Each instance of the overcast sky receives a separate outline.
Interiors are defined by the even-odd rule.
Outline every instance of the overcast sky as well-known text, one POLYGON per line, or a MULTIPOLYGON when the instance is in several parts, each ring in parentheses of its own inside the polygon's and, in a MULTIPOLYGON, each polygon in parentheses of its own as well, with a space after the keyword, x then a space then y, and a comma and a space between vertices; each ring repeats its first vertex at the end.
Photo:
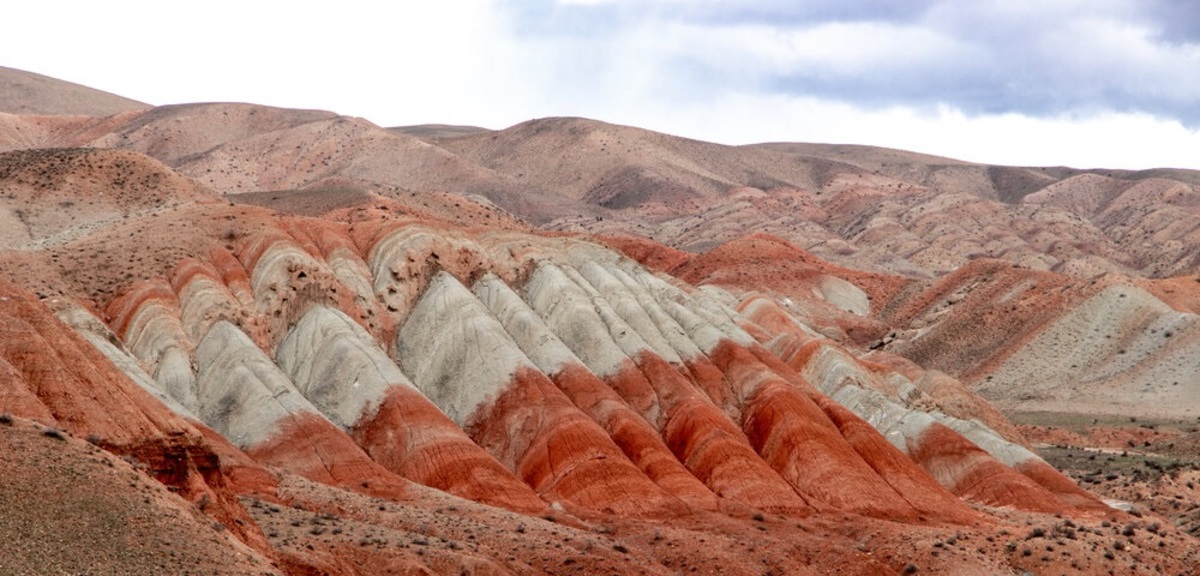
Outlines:
POLYGON ((990 163, 1115 168, 1200 167, 1200 1, 1184 0, 443 0, 425 2, 358 0, 319 3, 210 0, 203 3, 123 0, 14 2, 4 4, 5 33, 0 36, 0 64, 69 80, 153 104, 205 101, 242 101, 286 107, 320 108, 362 117, 384 126, 426 123, 472 124, 498 129, 532 118, 563 115, 582 116, 728 144, 776 141, 856 143, 895 147, 990 163))

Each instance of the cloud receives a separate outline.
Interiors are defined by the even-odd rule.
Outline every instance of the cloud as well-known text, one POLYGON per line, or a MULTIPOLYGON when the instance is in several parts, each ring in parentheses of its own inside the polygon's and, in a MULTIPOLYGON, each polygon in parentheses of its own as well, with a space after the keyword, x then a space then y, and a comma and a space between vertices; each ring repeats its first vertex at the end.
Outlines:
POLYGON ((557 51, 570 59, 581 57, 607 69, 622 66, 630 45, 638 46, 637 67, 653 61, 667 84, 674 75, 692 85, 696 98, 732 91, 759 92, 842 101, 870 109, 904 106, 930 110, 946 105, 970 115, 1020 114, 1049 119, 1074 114, 1143 113, 1200 128, 1200 19, 1200 4, 1178 0, 1100 0, 953 2, 949 1, 885 2, 880 0, 796 2, 767 0, 733 3, 710 0, 692 1, 576 0, 554 3, 548 10, 519 12, 520 31, 558 39, 557 51), (570 23, 569 35, 556 36, 558 23, 570 23), (588 22, 596 22, 582 36, 576 33, 588 22))
POLYGON ((541 96, 530 112, 542 115, 581 115, 709 140, 736 143, 776 140, 855 142, 897 147, 985 162, 1138 168, 1160 165, 1198 166, 1186 151, 1200 149, 1200 49, 1200 21, 1191 2, 1172 0, 947 1, 819 0, 815 1, 753 0, 733 3, 716 0, 543 0, 539 2, 504 1, 497 5, 524 61, 537 61, 537 72, 521 76, 541 96))
POLYGON ((1192 0, 1146 0, 1142 6, 1145 16, 1152 24, 1156 30, 1158 38, 1168 42, 1183 44, 1195 44, 1200 43, 1200 4, 1192 0))
POLYGON ((698 22, 733 24, 769 22, 780 25, 791 25, 816 22, 899 21, 916 19, 938 4, 938 0, 909 0, 902 2, 891 0, 809 0, 801 3, 790 0, 755 0, 736 2, 717 0, 561 0, 555 4, 561 6, 616 7, 638 17, 650 15, 669 16, 676 19, 698 22))

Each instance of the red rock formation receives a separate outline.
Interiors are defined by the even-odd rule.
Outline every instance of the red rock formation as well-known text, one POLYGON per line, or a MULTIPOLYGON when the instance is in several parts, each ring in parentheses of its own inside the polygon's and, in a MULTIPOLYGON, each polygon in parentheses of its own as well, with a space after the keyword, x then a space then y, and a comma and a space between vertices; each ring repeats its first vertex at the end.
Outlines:
POLYGON ((725 339, 711 353, 714 362, 723 369, 731 380, 744 388, 743 426, 759 453, 803 495, 837 509, 849 510, 878 517, 914 520, 919 516, 952 520, 972 517, 961 504, 930 483, 917 480, 922 475, 911 466, 900 466, 903 456, 880 437, 878 443, 868 439, 864 428, 856 426, 857 418, 849 413, 830 409, 840 422, 838 427, 814 400, 824 403, 824 397, 796 378, 789 382, 764 364, 749 350, 725 339), (899 491, 917 486, 927 490, 924 495, 907 499, 908 492, 899 491), (843 430, 854 436, 857 446, 852 446, 843 436, 843 430))
MULTIPOLYGON (((215 248, 210 253, 208 259, 218 274, 221 281, 238 300, 244 305, 250 305, 254 300, 253 290, 249 272, 229 249, 215 248)), ((239 234, 241 231, 235 230, 231 234, 239 234)), ((176 285, 177 292, 180 286, 176 285)))
POLYGON ((842 436, 868 465, 899 495, 920 513, 917 519, 942 520, 958 523, 980 522, 982 517, 970 510, 925 472, 908 456, 886 441, 877 431, 861 418, 828 397, 821 396, 816 402, 837 427, 842 436))
POLYGON ((342 312, 325 307, 315 307, 298 321, 276 349, 275 361, 299 392, 338 427, 350 433, 358 444, 378 463, 401 476, 460 496, 535 514, 546 506, 531 490, 476 444, 432 403, 418 392, 363 328, 342 312))
POLYGON ((1018 472, 1029 478, 1056 496, 1061 502, 1075 509, 1103 513, 1111 513, 1112 508, 1093 495, 1083 489, 1073 481, 1041 459, 1027 459, 1014 467, 1018 472))
POLYGON ((693 507, 715 511, 718 507, 717 496, 683 466, 652 427, 609 387, 582 365, 570 364, 552 376, 553 381, 572 401, 579 409, 588 414, 596 421, 639 469, 664 490, 693 507))
POLYGON ((598 240, 631 258, 650 269, 666 273, 670 273, 690 261, 693 255, 687 252, 669 247, 647 239, 629 236, 599 236, 598 240))
MULTIPOLYGON (((697 257, 638 240, 611 241, 636 258, 724 288, 688 286, 650 273, 617 254, 561 233, 540 236, 420 222, 423 214, 454 215, 455 196, 389 185, 383 176, 420 171, 396 164, 395 145, 438 166, 476 167, 471 186, 550 219, 557 230, 622 231, 570 213, 587 202, 533 204, 562 195, 522 196, 503 170, 526 174, 545 148, 509 154, 507 137, 568 130, 564 145, 620 137, 661 144, 646 149, 697 160, 717 177, 698 182, 693 169, 656 160, 632 169, 620 160, 608 176, 534 175, 588 201, 605 202, 604 216, 652 214, 681 246, 706 247, 756 226, 754 214, 788 211, 787 227, 801 214, 824 254, 850 255, 858 246, 889 246, 884 258, 918 256, 936 271, 945 257, 976 257, 983 249, 966 245, 934 250, 923 238, 947 219, 900 210, 938 197, 926 188, 880 189, 900 180, 884 161, 873 170, 837 159, 793 170, 767 190, 740 186, 745 170, 808 153, 775 146, 726 149, 577 120, 538 121, 506 134, 479 132, 444 146, 334 115, 213 105, 175 108, 107 120, 0 119, 0 139, 27 125, 45 138, 113 145, 123 137, 227 188, 262 185, 357 187, 327 192, 336 220, 283 215, 320 214, 317 189, 235 199, 281 209, 235 207, 131 152, 76 151, 4 155, 4 171, 39 182, 0 200, 0 223, 20 209, 37 208, 28 233, 13 225, 1 232, 0 273, 64 296, 55 319, 26 293, 0 303, 0 410, 38 418, 145 464, 145 468, 252 545, 275 550, 291 573, 474 572, 487 573, 680 573, 714 567, 733 574, 833 572, 875 574, 911 572, 908 563, 932 573, 1038 570, 1116 571, 1136 557, 1159 571, 1185 571, 1196 561, 1195 545, 1173 535, 1122 540, 1132 555, 1102 559, 1115 540, 1097 527, 1105 507, 1022 448, 965 418, 977 409, 963 388, 936 395, 917 368, 876 355, 871 362, 836 341, 884 346, 957 373, 981 376, 1033 341, 1041 327, 1013 326, 1013 311, 1049 322, 1064 308, 1097 291, 1074 281, 989 261, 930 285, 833 266, 778 238, 754 234, 697 257), (279 350, 310 309, 337 309, 371 352, 340 365, 291 369, 279 350), (1043 513, 1064 513, 1093 528, 1053 544, 1062 555, 1008 553, 1026 522, 1065 527, 1043 513), (527 308, 535 331, 511 325, 460 285, 491 274, 527 308), (145 182, 80 178, 88 159, 132 161, 145 182), (64 203, 96 200, 120 198, 73 224, 64 203), (393 368, 368 395, 353 365, 393 368), (747 288, 793 299, 776 306, 762 296, 731 310, 747 288), (260 158, 292 158, 320 173, 285 170, 260 158), (114 336, 99 326, 80 306, 106 310, 114 336), (333 150, 348 166, 315 168, 333 150), (695 230, 721 213, 721 231, 695 230), (921 410, 960 405, 957 417, 921 410), (902 238, 902 219, 925 231, 902 238), (746 519, 751 507, 784 515, 746 519), (219 162, 235 167, 230 174, 203 171, 219 162), (883 332, 884 319, 913 331, 883 332), (556 521, 494 509, 459 496, 556 521), (145 250, 123 263, 108 255, 145 250), (157 372, 169 353, 169 383, 157 372), (959 347, 977 327, 985 337, 959 347), (201 117, 203 127, 170 127, 201 117), (971 512, 955 494, 982 506, 971 512)), ((1142 201, 1191 203, 1192 192, 1162 181, 1091 199, 1068 177, 1063 188, 1029 198, 1050 214, 1082 201, 1089 215, 1116 218, 1142 201)), ((1020 210, 947 193, 954 214, 988 217, 1020 210)), ((486 201, 464 201, 471 222, 491 217, 486 201)), ((1049 250, 1062 257, 1087 250, 1064 242, 1049 250)), ((1052 222, 1038 221, 1050 238, 1070 237, 1052 222)), ((553 156, 579 164, 566 145, 553 156)), ((1186 309, 1194 298, 1181 293, 1173 305, 1186 309)), ((1182 291, 1187 279, 1161 288, 1182 291)))
MULTIPOLYGON (((192 501, 206 500, 216 504, 209 513, 233 526, 238 537, 248 544, 261 550, 269 549, 264 538, 230 490, 234 483, 226 477, 218 457, 224 441, 213 442, 204 432, 177 415, 127 377, 86 340, 65 325, 29 293, 0 278, 0 371, 0 411, 62 428, 79 437, 86 437, 112 451, 142 461, 151 475, 192 501)), ((255 471, 243 476, 256 476, 255 471)))
MULTIPOLYGON (((992 487, 993 492, 966 492, 962 485, 962 477, 983 474, 996 474, 999 482, 1012 477, 1012 472, 1023 474, 1060 499, 1059 505, 1082 510, 1100 510, 1106 507, 1031 453, 1019 446, 1008 444, 995 432, 990 444, 978 446, 966 438, 957 439, 951 444, 967 450, 962 456, 961 471, 956 474, 933 474, 944 486, 969 499, 984 498, 983 502, 992 505, 1004 500, 1004 505, 1020 508, 1031 506, 1038 511, 1047 505, 1044 493, 1029 501, 1020 497, 1030 490, 1020 481, 1015 489, 1019 496, 1008 499, 1003 490, 992 487), (984 457, 974 452, 979 449, 992 450, 996 455, 984 457), (997 465, 1010 469, 1004 472, 997 465), (996 458, 1009 458, 1002 462, 996 458)), ((765 363, 773 366, 777 372, 795 381, 800 376, 791 372, 808 370, 819 354, 830 352, 827 348, 836 344, 806 334, 780 307, 760 297, 752 297, 743 302, 742 308, 755 323, 768 326, 779 335, 770 342, 774 355, 761 350, 755 355, 765 363)), ((848 422, 844 418, 851 412, 811 389, 809 393, 844 430, 848 422)), ((851 359, 848 353, 842 353, 846 361, 855 365, 869 381, 874 373, 886 374, 889 369, 883 365, 851 359)), ((972 409, 983 401, 967 398, 968 411, 960 414, 962 418, 995 420, 1003 418, 985 404, 983 413, 978 415, 972 409)), ((959 433, 937 423, 931 423, 931 427, 940 427, 935 434, 943 440, 959 433)), ((891 363, 911 374, 920 370, 909 362, 892 359, 891 363)), ((909 437, 908 446, 920 441, 927 432, 919 431, 916 438, 909 437)), ((858 384, 865 386, 880 386, 872 381, 858 384)), ((860 441, 876 444, 867 437, 860 437, 860 441)), ((948 453, 939 457, 944 460, 952 458, 948 453)), ((909 490, 901 494, 921 493, 909 490)), ((928 462, 916 460, 926 467, 928 462)), ((949 467, 944 461, 940 466, 949 467)))
POLYGON ((380 465, 415 482, 472 500, 520 512, 537 513, 545 509, 547 505, 490 455, 473 442, 459 427, 416 390, 403 386, 392 386, 376 411, 359 421, 351 431, 352 437, 380 465))
POLYGON ((594 422, 578 410, 544 374, 523 367, 517 371, 510 384, 494 403, 478 410, 465 428, 477 442, 497 456, 548 501, 558 501, 588 509, 623 515, 660 517, 683 513, 686 509, 682 502, 664 492, 637 469, 594 422))
POLYGON ((244 451, 258 462, 285 470, 319 482, 390 499, 404 499, 409 489, 405 480, 391 473, 370 458, 346 435, 325 419, 316 414, 295 414, 281 423, 267 440, 245 447, 244 451))
POLYGON ((1005 506, 1047 513, 1062 513, 1069 510, 1069 506, 1032 480, 998 461, 951 429, 939 423, 933 423, 917 438, 908 442, 908 455, 940 483, 962 498, 992 506, 1005 506))
POLYGON ((719 496, 757 508, 795 515, 805 515, 820 506, 803 494, 797 495, 779 474, 779 470, 767 465, 751 445, 751 439, 719 408, 682 376, 677 369, 652 353, 646 352, 638 356, 635 370, 624 370, 611 380, 618 391, 629 387, 628 383, 643 379, 659 400, 661 432, 668 445, 685 466, 719 496))
POLYGON ((451 275, 441 271, 434 276, 397 337, 397 359, 415 385, 474 439, 546 500, 587 509, 638 516, 671 515, 687 510, 685 505, 650 481, 624 454, 595 422, 586 416, 528 359, 485 305, 451 275))

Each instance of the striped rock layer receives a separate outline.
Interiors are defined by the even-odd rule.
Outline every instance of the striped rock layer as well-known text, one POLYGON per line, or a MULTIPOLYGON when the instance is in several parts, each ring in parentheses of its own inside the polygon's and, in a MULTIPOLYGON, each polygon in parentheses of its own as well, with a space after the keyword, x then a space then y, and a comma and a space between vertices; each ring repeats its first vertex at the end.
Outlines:
POLYGON ((858 360, 761 295, 739 300, 717 289, 685 286, 589 242, 497 231, 473 232, 415 223, 309 224, 296 220, 242 239, 235 248, 180 262, 170 280, 137 284, 108 306, 112 339, 94 339, 122 369, 175 412, 203 423, 256 460, 324 483, 400 494, 414 483, 527 514, 553 507, 575 512, 662 518, 703 510, 761 510, 793 516, 843 511, 888 520, 969 523, 980 517, 967 503, 1074 514, 1103 507, 1015 441, 980 422, 914 409, 914 384, 896 371, 858 360))

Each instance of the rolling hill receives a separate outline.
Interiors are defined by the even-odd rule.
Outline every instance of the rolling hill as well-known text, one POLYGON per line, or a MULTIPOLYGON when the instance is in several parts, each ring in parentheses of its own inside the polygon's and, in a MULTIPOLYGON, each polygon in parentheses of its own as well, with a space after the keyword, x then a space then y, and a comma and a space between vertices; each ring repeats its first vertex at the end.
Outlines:
MULTIPOLYGON (((784 143, 729 147, 577 118, 540 119, 497 131, 437 124, 386 129, 330 112, 215 103, 76 114, 0 114, 0 454, 16 481, 0 483, 0 502, 21 504, 0 526, 20 544, 0 561, 2 572, 186 573, 192 569, 275 574, 483 573, 982 574, 1033 572, 1178 574, 1200 563, 1194 518, 1200 469, 1180 454, 1197 431, 1088 429, 1087 438, 1147 438, 1119 456, 1135 463, 1090 493, 1104 469, 1067 476, 1043 443, 1049 437, 1091 441, 1062 425, 1030 426, 1025 414, 1185 423, 1197 399, 1195 174, 986 166, 874 147, 784 143), (29 516, 45 506, 95 523, 29 516), (83 498, 82 477, 94 478, 95 499, 83 498), (144 528, 157 517, 169 520, 157 535, 144 528), (93 560, 76 547, 99 547, 93 560)), ((65 101, 92 98, 61 87, 65 101)))
POLYGON ((0 113, 26 115, 66 115, 107 116, 123 112, 148 109, 150 105, 116 95, 73 83, 26 71, 0 66, 0 113))

